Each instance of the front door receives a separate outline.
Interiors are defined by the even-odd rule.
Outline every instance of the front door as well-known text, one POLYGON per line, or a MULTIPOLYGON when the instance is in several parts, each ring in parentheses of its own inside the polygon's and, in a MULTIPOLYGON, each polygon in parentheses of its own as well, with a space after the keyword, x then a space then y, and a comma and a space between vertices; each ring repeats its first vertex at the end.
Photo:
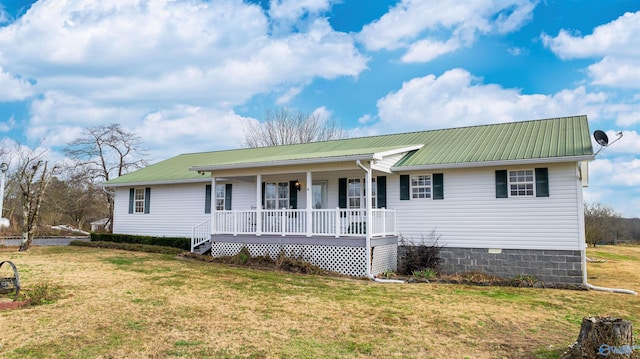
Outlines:
POLYGON ((312 209, 324 209, 328 208, 327 198, 328 196, 328 186, 327 181, 313 181, 312 188, 312 209))

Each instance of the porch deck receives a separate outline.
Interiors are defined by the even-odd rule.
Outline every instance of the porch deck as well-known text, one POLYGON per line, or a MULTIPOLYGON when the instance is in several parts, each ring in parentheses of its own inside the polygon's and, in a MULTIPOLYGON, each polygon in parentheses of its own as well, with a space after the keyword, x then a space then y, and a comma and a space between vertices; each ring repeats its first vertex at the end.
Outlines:
POLYGON ((376 274, 389 270, 395 271, 397 267, 397 250, 398 236, 371 238, 371 253, 367 257, 366 242, 365 236, 336 238, 328 237, 280 236, 271 235, 255 236, 211 235, 211 255, 215 257, 233 256, 240 252, 243 247, 247 248, 252 256, 268 256, 275 259, 282 253, 289 257, 302 259, 329 271, 359 277, 366 276, 366 260, 371 259, 371 273, 376 274))
POLYGON ((213 257, 234 256, 245 246, 254 256, 268 255, 274 259, 283 251, 288 256, 301 258, 326 270, 354 276, 366 276, 366 260, 371 260, 371 270, 374 274, 396 269, 398 236, 395 232, 395 210, 378 209, 372 210, 371 223, 367 223, 366 210, 349 210, 345 209, 315 210, 242 210, 218 211, 212 215, 213 223, 209 220, 201 223, 194 227, 192 237, 192 252, 203 252, 210 249, 213 257), (367 233, 371 228, 370 241, 371 253, 367 255, 366 239, 367 233))

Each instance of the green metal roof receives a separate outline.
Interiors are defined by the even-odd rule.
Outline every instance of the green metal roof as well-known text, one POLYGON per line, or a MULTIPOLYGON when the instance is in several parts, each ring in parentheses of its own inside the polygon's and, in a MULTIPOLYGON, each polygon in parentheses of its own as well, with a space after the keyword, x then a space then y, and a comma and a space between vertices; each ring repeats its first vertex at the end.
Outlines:
POLYGON ((190 169, 199 168, 261 167, 300 162, 308 163, 317 160, 338 161, 357 156, 372 156, 377 153, 401 150, 410 146, 423 145, 420 149, 408 152, 393 168, 397 170, 424 167, 433 167, 457 164, 477 164, 492 162, 578 157, 593 157, 593 152, 586 115, 560 118, 457 128, 375 136, 292 145, 185 154, 174 157, 109 181, 104 185, 113 186, 136 183, 167 183, 194 180, 203 180, 203 176, 190 169))

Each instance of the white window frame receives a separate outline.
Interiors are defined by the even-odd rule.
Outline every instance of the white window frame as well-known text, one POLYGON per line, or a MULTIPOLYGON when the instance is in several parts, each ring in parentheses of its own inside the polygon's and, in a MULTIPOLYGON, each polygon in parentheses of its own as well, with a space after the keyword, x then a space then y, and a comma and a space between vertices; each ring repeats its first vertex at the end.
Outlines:
POLYGON ((432 174, 418 174, 416 175, 410 175, 410 199, 433 199, 433 178, 432 174))
POLYGON ((516 169, 508 171, 507 181, 509 197, 536 197, 535 188, 535 171, 532 169, 516 169))
POLYGON ((225 210, 226 189, 226 185, 224 184, 216 184, 215 189, 214 200, 215 198, 215 207, 216 211, 221 211, 225 210))
POLYGON ((134 208, 133 213, 136 214, 144 214, 145 212, 145 195, 146 189, 144 188, 135 188, 134 191, 134 208))
POLYGON ((281 208, 290 209, 290 200, 289 195, 290 191, 289 186, 289 182, 265 182, 265 186, 264 201, 265 209, 283 209, 281 208), (270 193, 270 188, 275 188, 275 196, 269 196, 274 193, 270 193))
MULTIPOLYGON (((358 178, 347 178, 347 208, 352 209, 363 209, 363 204, 366 203, 366 179, 358 178), (357 187, 353 187, 354 191, 352 190, 352 184, 358 184, 357 187), (352 205, 352 199, 354 204, 357 203, 357 206, 352 205), (357 188, 359 191, 354 190, 357 188)), ((372 177, 372 197, 371 195, 372 208, 376 208, 377 202, 377 186, 376 177, 372 177)))

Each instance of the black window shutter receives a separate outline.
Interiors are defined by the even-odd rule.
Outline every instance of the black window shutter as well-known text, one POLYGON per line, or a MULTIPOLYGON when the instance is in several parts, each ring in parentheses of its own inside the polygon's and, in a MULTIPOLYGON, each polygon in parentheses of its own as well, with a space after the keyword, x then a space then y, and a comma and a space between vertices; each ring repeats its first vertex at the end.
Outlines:
POLYGON ((437 173, 433 174, 433 199, 436 200, 440 200, 444 199, 443 177, 443 173, 437 173))
POLYGON ((297 195, 296 182, 298 181, 290 181, 289 184, 289 200, 290 208, 295 209, 297 209, 297 195))
POLYGON ((262 182, 261 197, 262 208, 265 208, 265 195, 266 197, 265 190, 266 186, 265 182, 262 182))
POLYGON ((410 176, 408 175, 400 175, 400 200, 409 200, 410 198, 410 176))
POLYGON ((508 176, 507 170, 497 170, 495 171, 496 193, 496 198, 508 198, 508 191, 507 174, 508 176))
POLYGON ((225 210, 231 210, 232 208, 232 183, 231 185, 230 183, 225 185, 225 210))
POLYGON ((207 184, 205 187, 205 213, 211 213, 212 195, 212 186, 211 184, 207 184))
POLYGON ((339 178, 339 208, 347 208, 347 178, 339 178))
POLYGON ((549 197, 548 168, 535 168, 536 193, 536 197, 549 197))
POLYGON ((385 208, 387 207, 386 198, 386 176, 379 176, 376 178, 377 192, 377 208, 385 208))
POLYGON ((131 214, 133 213, 134 209, 134 204, 135 190, 134 188, 130 188, 129 193, 129 206, 128 213, 131 214))
POLYGON ((150 212, 150 195, 151 189, 150 187, 146 187, 145 190, 145 203, 144 212, 145 214, 149 214, 150 212))

